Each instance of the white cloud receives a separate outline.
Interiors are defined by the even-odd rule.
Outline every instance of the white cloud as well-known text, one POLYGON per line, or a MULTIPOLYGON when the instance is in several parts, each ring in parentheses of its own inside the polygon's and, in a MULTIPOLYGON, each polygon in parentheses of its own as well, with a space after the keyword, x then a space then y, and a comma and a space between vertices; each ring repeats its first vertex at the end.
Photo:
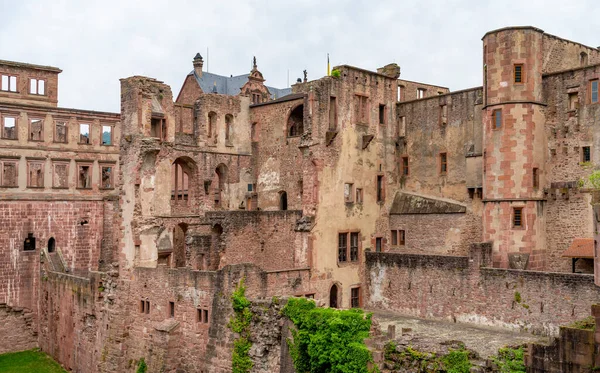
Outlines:
POLYGON ((3 21, 0 25, 0 59, 58 66, 64 70, 60 77, 59 106, 119 112, 119 78, 134 75, 151 76, 170 84, 176 96, 186 74, 192 69, 191 60, 197 51, 206 58, 206 47, 210 48, 210 72, 238 75, 249 71, 252 56, 256 55, 268 85, 286 87, 288 68, 291 83, 307 68, 310 79, 316 79, 326 73, 326 54, 330 52, 332 65, 345 63, 373 69, 393 61, 401 65, 403 78, 446 86, 454 90, 481 85, 481 38, 486 31, 512 25, 533 25, 553 34, 592 46, 600 45, 597 33, 592 32, 590 17, 600 14, 600 3, 592 0, 573 2, 532 0, 525 2, 490 2, 465 0, 433 1, 306 0, 302 1, 263 0, 191 1, 73 1, 28 1, 0 0, 3 21))

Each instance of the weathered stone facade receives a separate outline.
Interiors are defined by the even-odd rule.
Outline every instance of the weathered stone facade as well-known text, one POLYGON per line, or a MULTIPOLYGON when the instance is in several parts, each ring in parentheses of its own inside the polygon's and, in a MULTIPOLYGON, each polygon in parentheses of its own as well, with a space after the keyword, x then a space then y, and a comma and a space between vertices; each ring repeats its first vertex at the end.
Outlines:
POLYGON ((121 79, 121 113, 105 113, 57 107, 58 68, 0 61, 3 85, 0 91, 0 252, 0 304, 31 310, 15 328, 25 329, 23 347, 37 334, 37 344, 72 371, 109 372, 132 370, 143 357, 152 371, 229 372, 233 334, 226 326, 231 314, 229 294, 244 277, 250 297, 264 306, 254 323, 278 323, 265 330, 252 354, 256 372, 289 371, 289 363, 280 362, 286 344, 276 345, 285 321, 275 314, 278 306, 268 302, 274 296, 304 296, 314 298, 320 305, 345 308, 363 306, 399 310, 412 315, 524 329, 554 336, 560 324, 585 315, 599 294, 591 275, 549 272, 589 271, 590 267, 561 256, 576 238, 592 239, 595 230, 590 194, 578 181, 590 175, 600 156, 598 93, 591 93, 600 75, 600 51, 556 37, 529 26, 491 31, 484 36, 483 86, 452 92, 447 88, 400 79, 400 67, 394 63, 373 71, 345 65, 334 67, 336 75, 294 84, 290 90, 267 87, 255 61, 248 75, 224 77, 203 72, 203 59, 198 53, 175 101, 170 86, 152 78, 137 76, 121 79))

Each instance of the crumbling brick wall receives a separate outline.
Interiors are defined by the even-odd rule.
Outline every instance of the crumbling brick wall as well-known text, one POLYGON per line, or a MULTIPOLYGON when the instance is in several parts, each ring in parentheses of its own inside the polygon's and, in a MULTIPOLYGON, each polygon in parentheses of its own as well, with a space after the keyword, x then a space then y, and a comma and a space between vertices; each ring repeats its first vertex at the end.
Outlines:
POLYGON ((0 354, 31 349, 38 346, 38 334, 33 325, 33 315, 31 310, 18 307, 13 307, 9 306, 4 303, 0 303, 0 354))

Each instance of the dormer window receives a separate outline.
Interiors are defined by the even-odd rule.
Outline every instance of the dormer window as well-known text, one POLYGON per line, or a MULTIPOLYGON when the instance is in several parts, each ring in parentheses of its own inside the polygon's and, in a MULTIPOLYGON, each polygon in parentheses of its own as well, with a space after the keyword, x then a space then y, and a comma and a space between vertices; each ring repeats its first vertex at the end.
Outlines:
POLYGON ((13 92, 17 92, 17 77, 15 76, 1 74, 1 84, 0 88, 2 91, 13 92))
POLYGON ((30 81, 29 93, 33 95, 45 95, 45 80, 32 78, 30 81))

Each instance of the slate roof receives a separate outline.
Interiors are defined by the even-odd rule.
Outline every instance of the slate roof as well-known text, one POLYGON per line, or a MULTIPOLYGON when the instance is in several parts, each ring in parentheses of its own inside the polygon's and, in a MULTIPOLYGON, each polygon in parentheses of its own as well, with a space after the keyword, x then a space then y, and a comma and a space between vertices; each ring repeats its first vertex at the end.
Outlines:
MULTIPOLYGON (((248 81, 249 74, 228 77, 207 72, 203 72, 200 78, 196 75, 194 71, 191 71, 189 75, 193 75, 196 79, 197 82, 204 93, 212 93, 216 84, 217 94, 234 95, 238 95, 242 86, 248 81)), ((285 96, 291 93, 291 88, 280 89, 268 86, 267 87, 271 94, 271 98, 274 99, 285 96)))
POLYGON ((408 193, 398 192, 395 197, 392 206, 390 210, 390 214, 402 215, 403 214, 438 214, 461 213, 466 213, 466 206, 460 204, 439 199, 431 198, 408 193))
POLYGON ((594 258, 594 238, 575 238, 572 243, 570 247, 563 253, 562 257, 579 258, 594 258))

